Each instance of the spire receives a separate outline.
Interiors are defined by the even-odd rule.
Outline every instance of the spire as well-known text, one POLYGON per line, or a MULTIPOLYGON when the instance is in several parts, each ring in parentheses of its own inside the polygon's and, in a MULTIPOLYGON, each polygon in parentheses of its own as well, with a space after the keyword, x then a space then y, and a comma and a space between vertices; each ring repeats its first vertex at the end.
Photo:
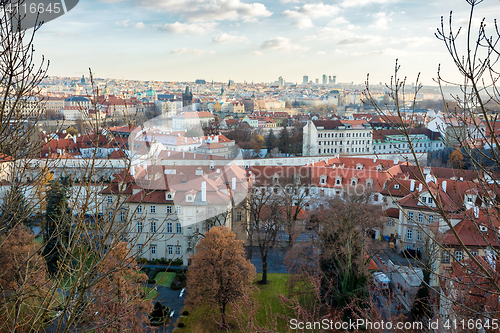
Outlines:
POLYGON ((221 87, 221 91, 220 95, 223 96, 224 94, 224 92, 223 83, 221 87))
POLYGON ((185 94, 189 94, 189 86, 187 86, 186 85, 185 94))

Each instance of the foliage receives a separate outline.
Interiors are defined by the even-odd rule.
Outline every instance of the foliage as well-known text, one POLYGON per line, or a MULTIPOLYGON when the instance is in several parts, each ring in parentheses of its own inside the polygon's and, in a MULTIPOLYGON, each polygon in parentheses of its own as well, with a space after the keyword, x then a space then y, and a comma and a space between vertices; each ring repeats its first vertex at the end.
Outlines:
POLYGON ((150 325, 155 326, 160 326, 165 324, 169 318, 170 312, 171 314, 171 309, 167 306, 163 305, 159 302, 156 302, 154 306, 153 310, 149 316, 148 315, 149 319, 150 325))
POLYGON ((67 247, 70 234, 70 229, 72 221, 72 216, 68 201, 68 192, 71 185, 69 178, 62 178, 51 182, 49 190, 47 194, 48 199, 47 201, 46 218, 44 230, 44 238, 46 242, 43 252, 47 264, 48 272, 52 275, 56 275, 66 258, 65 248, 67 247))
POLYGON ((70 128, 69 126, 66 130, 66 132, 69 134, 73 136, 77 135, 78 133, 78 132, 75 128, 70 126, 70 128))
POLYGON ((192 264, 187 274, 187 283, 188 291, 187 304, 198 306, 205 303, 210 303, 218 306, 220 310, 222 319, 221 327, 227 328, 226 315, 226 307, 230 304, 251 292, 251 285, 255 275, 255 268, 245 257, 244 253, 243 242, 236 240, 235 234, 226 227, 221 226, 210 229, 196 247, 196 252, 192 257, 192 264))
POLYGON ((23 192, 18 184, 14 184, 8 193, 6 193, 3 201, 0 207, 0 230, 5 232, 19 225, 28 227, 32 227, 34 222, 32 217, 30 217, 31 212, 23 192))
POLYGON ((430 277, 431 271, 427 269, 423 271, 423 279, 417 292, 415 296, 415 300, 412 307, 411 312, 411 316, 413 320, 418 321, 422 321, 423 318, 428 319, 432 318, 432 308, 430 292, 430 277))
POLYGON ((457 149, 450 154, 448 161, 449 166, 454 169, 462 169, 464 165, 464 158, 461 152, 457 149))
POLYGON ((151 311, 152 305, 150 301, 142 297, 142 285, 146 279, 146 275, 140 272, 135 262, 135 259, 129 256, 126 243, 122 243, 106 254, 102 261, 99 262, 100 268, 94 272, 93 280, 95 284, 91 286, 88 294, 92 296, 88 309, 85 314, 90 320, 89 325, 95 328, 106 325, 104 331, 109 332, 130 331, 135 332, 143 330, 143 323, 147 320, 146 313, 151 311))
POLYGON ((7 233, 3 233, 0 237, 0 268, 0 288, 1 292, 0 303, 0 332, 16 330, 20 332, 29 331, 30 328, 40 327, 46 317, 37 311, 39 306, 47 306, 49 301, 47 298, 50 282, 46 273, 44 260, 39 254, 39 247, 29 229, 21 225, 17 225, 7 233))

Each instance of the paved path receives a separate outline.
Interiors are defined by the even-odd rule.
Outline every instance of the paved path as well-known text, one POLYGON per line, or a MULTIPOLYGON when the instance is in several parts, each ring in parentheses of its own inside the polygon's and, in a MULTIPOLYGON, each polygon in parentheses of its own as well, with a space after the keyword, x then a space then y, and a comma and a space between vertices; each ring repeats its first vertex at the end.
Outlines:
MULTIPOLYGON (((169 288, 163 286, 157 285, 158 297, 152 302, 155 303, 158 301, 163 305, 169 306, 173 310, 175 311, 173 318, 171 318, 171 321, 164 326, 160 327, 155 327, 154 330, 155 332, 168 333, 172 332, 174 328, 174 323, 176 323, 182 312, 184 306, 184 302, 186 294, 185 292, 182 298, 179 298, 180 290, 172 290, 169 288)), ((151 287, 154 285, 149 285, 147 286, 151 287)))

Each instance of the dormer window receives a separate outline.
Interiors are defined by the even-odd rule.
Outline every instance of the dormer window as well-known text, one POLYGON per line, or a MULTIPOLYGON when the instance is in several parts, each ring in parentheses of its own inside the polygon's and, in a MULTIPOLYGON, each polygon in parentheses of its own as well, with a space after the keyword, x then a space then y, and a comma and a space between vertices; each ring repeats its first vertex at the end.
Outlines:
POLYGON ((368 179, 366 180, 366 184, 368 187, 372 187, 373 185, 373 180, 372 179, 368 179))
POLYGON ((479 228, 481 232, 487 232, 487 227, 483 225, 479 225, 479 228))
POLYGON ((351 178, 351 184, 352 186, 356 186, 357 184, 358 179, 356 178, 351 178))
POLYGON ((320 178, 320 183, 321 185, 325 185, 326 183, 327 177, 326 175, 322 175, 320 178))
POLYGON ((341 185, 342 181, 342 178, 341 177, 337 177, 336 180, 336 185, 341 185))
POLYGON ((396 184, 394 185, 394 189, 397 189, 395 190, 399 189, 400 185, 399 187, 399 184, 396 184))
POLYGON ((361 170, 363 169, 363 164, 360 163, 356 165, 356 169, 361 170))

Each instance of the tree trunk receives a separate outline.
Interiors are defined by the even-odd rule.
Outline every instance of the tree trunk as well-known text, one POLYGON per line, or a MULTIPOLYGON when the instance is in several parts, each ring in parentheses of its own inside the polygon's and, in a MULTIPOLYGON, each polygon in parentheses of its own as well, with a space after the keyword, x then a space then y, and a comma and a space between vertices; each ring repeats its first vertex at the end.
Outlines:
POLYGON ((226 321, 225 311, 226 307, 226 304, 224 303, 221 308, 222 323, 221 326, 222 324, 222 329, 223 329, 227 330, 228 328, 226 321))
POLYGON ((268 283, 267 276, 268 265, 267 264, 267 258, 265 259, 263 259, 262 267, 263 269, 262 276, 262 280, 259 282, 262 284, 266 284, 268 283))

